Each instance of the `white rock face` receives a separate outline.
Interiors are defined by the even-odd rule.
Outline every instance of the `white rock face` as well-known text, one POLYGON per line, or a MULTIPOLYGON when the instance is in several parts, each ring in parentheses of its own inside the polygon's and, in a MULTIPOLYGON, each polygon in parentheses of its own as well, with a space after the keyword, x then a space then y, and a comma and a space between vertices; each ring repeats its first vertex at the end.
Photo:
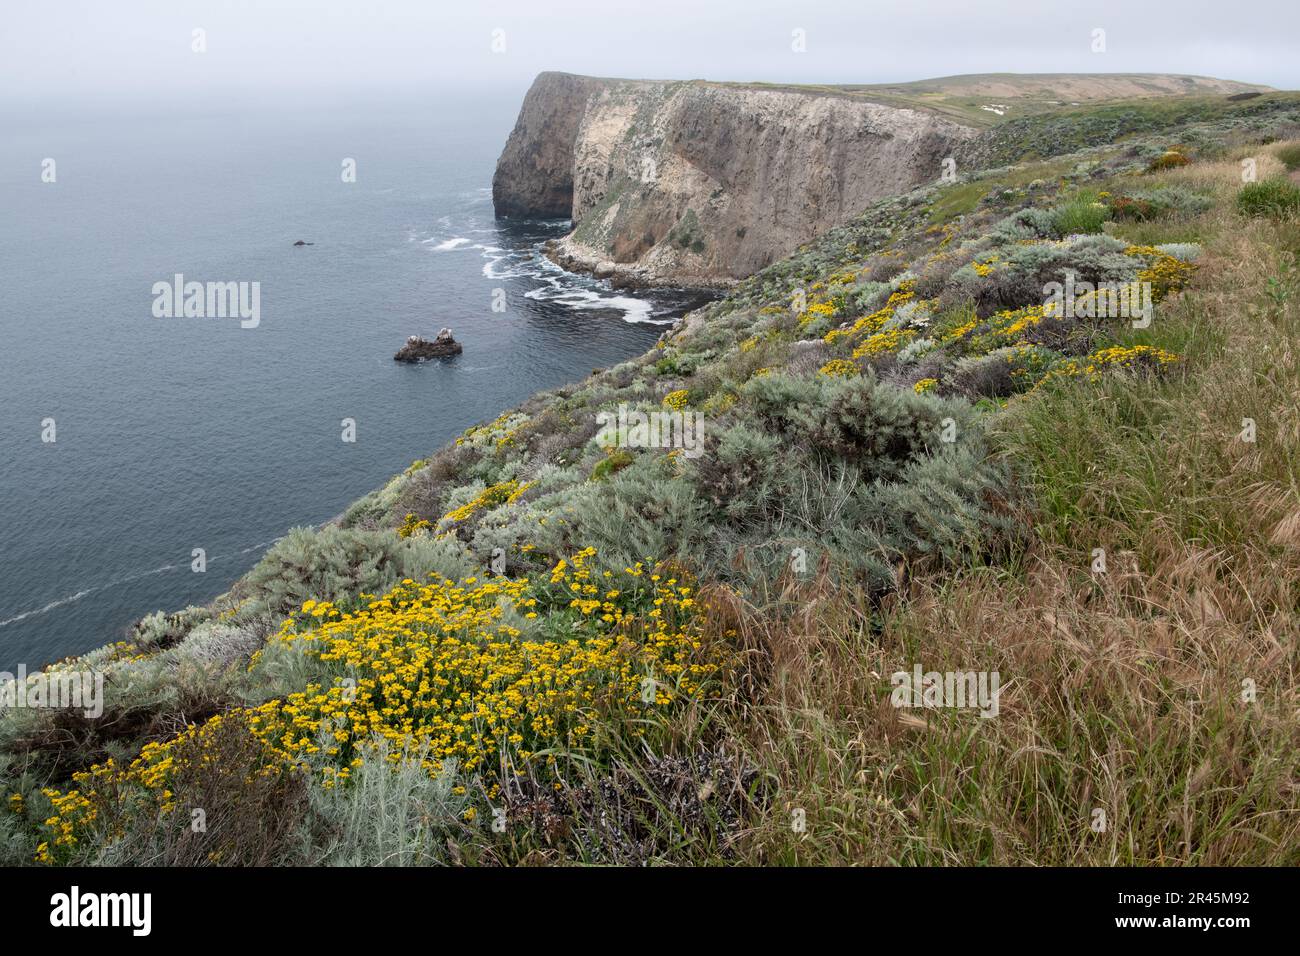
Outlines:
POLYGON ((608 271, 639 282, 720 285, 750 275, 819 234, 854 217, 875 200, 940 178, 943 159, 977 131, 927 113, 878 105, 849 95, 702 82, 603 80, 542 73, 530 91, 493 180, 498 215, 552 215, 568 194, 575 232, 557 245, 556 258, 571 266, 608 271))

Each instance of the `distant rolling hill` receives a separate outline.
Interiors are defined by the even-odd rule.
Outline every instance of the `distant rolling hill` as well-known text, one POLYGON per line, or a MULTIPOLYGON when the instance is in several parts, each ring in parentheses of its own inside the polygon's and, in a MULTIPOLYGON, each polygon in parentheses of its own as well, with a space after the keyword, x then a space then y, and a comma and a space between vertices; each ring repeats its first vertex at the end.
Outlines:
MULTIPOLYGON (((1204 76, 1169 74, 1039 74, 991 73, 962 75, 888 84, 845 84, 787 88, 816 89, 830 94, 849 95, 888 105, 924 109, 960 122, 986 127, 1005 120, 1085 105, 1160 97, 1229 96, 1272 92, 1272 87, 1204 76)), ((769 87, 773 84, 744 84, 769 87)))

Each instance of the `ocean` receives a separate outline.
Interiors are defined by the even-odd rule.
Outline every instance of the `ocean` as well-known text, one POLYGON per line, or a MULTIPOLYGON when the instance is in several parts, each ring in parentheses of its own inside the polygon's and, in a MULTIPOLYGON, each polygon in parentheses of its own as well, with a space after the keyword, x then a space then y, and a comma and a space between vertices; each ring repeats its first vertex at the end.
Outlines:
POLYGON ((492 214, 490 183, 495 161, 515 119, 517 97, 396 104, 219 110, 195 108, 127 112, 5 114, 0 152, 0 669, 32 668, 123 638, 141 615, 206 602, 225 590, 292 526, 319 524, 460 432, 528 397, 641 353, 700 296, 671 290, 630 293, 558 269, 538 254, 540 242, 565 232, 565 222, 497 223, 492 214), (154 286, 184 282, 256 284, 257 318, 199 317, 159 309, 154 286), (391 356, 412 333, 432 337, 443 325, 453 329, 465 352, 452 359, 415 366, 396 364, 391 356), (192 570, 194 548, 205 553, 206 571, 192 570), (354 422, 355 442, 344 441, 345 419, 354 422))

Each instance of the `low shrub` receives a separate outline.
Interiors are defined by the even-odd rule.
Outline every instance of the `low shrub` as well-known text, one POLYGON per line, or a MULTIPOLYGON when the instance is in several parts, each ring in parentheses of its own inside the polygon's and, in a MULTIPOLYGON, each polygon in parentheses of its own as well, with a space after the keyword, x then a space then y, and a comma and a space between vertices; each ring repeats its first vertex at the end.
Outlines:
POLYGON ((1076 200, 1052 210, 1052 225, 1056 235, 1065 236, 1101 233, 1105 222, 1109 217, 1110 211, 1103 203, 1087 198, 1076 200))
POLYGON ((929 558, 949 562, 1003 548, 1019 534, 1005 495, 1009 485, 1005 467, 988 458, 983 442, 978 440, 948 447, 943 453, 913 461, 897 473, 896 480, 871 486, 862 493, 863 506, 874 518, 865 524, 888 543, 894 556, 906 555, 915 562, 929 558))
POLYGON ((1154 218, 1157 214, 1157 207, 1152 201, 1138 197, 1120 196, 1114 199, 1111 204, 1112 215, 1116 219, 1123 221, 1138 221, 1143 222, 1154 218))
POLYGON ((1125 254, 1126 245, 1122 241, 1103 234, 1077 236, 1068 242, 1045 242, 1006 247, 981 275, 976 263, 957 271, 939 299, 939 307, 947 312, 968 303, 974 303, 979 316, 988 316, 1001 310, 1014 309, 1043 301, 1045 285, 1050 282, 1063 282, 1067 271, 1073 272, 1076 282, 1130 281, 1142 265, 1142 261, 1125 254))
POLYGON ((1182 167, 1191 164, 1191 159, 1178 150, 1172 149, 1166 151, 1151 161, 1147 168, 1150 173, 1182 167))
POLYGON ((1026 391, 1039 381, 1060 357, 1059 353, 1039 345, 1019 345, 1000 348, 984 355, 967 357, 959 360, 944 381, 947 386, 969 398, 1004 398, 1026 391))
POLYGON ((1012 214, 997 223, 990 232, 993 239, 1000 243, 1014 242, 1029 239, 1041 239, 1052 238, 1060 234, 1055 219, 1055 210, 1028 207, 1012 214))
POLYGON ((832 454, 859 462, 866 475, 875 480, 889 480, 907 463, 927 454, 940 443, 940 422, 945 416, 957 421, 969 420, 968 409, 956 403, 948 403, 877 381, 871 374, 847 379, 827 379, 822 401, 815 410, 799 414, 801 430, 816 447, 832 454))
POLYGON ((642 455, 631 465, 603 481, 582 483, 563 496, 554 512, 543 523, 534 525, 530 541, 543 555, 558 556, 584 546, 596 547, 605 561, 627 567, 651 554, 669 559, 698 558, 710 530, 707 505, 700 498, 693 484, 677 473, 676 459, 681 456, 642 455))
POLYGON ((626 449, 614 447, 608 450, 605 458, 598 462, 593 469, 589 480, 596 481, 602 480, 630 465, 634 459, 632 453, 626 449))
POLYGON ((1278 179, 1271 179, 1244 185, 1238 193, 1236 203, 1238 210, 1244 215, 1254 218, 1280 218, 1300 212, 1300 188, 1289 182, 1278 179))
POLYGON ((691 474, 704 497, 731 522, 741 522, 768 511, 781 489, 781 468, 780 443, 776 436, 739 423, 718 436, 709 438, 704 453, 692 463, 691 474))
POLYGON ((239 620, 282 616, 309 599, 336 601, 363 593, 380 593, 404 578, 425 579, 431 572, 450 577, 470 572, 470 565, 455 543, 420 534, 403 539, 394 531, 365 531, 327 526, 321 529, 295 528, 282 538, 231 592, 241 601, 238 612, 239 620))
POLYGON ((312 852, 304 865, 347 866, 426 866, 450 863, 449 837, 464 837, 467 827, 462 817, 474 796, 450 763, 435 777, 423 766, 428 756, 418 750, 413 754, 391 753, 388 744, 379 737, 374 746, 363 749, 347 787, 311 787, 301 843, 319 849, 312 852))
POLYGON ((1278 149, 1275 154, 1283 163, 1289 171, 1300 169, 1300 143, 1292 143, 1278 149))
POLYGON ((1209 196, 1179 184, 1163 184, 1150 189, 1131 190, 1109 201, 1114 219, 1131 222, 1143 222, 1167 216, 1188 216, 1200 214, 1212 207, 1213 199, 1209 196))

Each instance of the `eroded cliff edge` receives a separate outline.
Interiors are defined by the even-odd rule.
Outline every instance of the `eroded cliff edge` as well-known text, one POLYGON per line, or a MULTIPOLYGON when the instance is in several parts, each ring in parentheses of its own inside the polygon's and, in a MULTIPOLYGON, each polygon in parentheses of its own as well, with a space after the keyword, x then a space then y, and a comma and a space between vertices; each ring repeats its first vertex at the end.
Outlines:
POLYGON ((724 285, 758 271, 819 234, 859 214, 873 201, 939 178, 943 159, 978 131, 921 110, 898 108, 822 92, 716 84, 702 81, 617 80, 545 72, 534 80, 492 180, 497 216, 573 219, 574 232, 556 244, 552 254, 568 265, 644 284, 724 285))

